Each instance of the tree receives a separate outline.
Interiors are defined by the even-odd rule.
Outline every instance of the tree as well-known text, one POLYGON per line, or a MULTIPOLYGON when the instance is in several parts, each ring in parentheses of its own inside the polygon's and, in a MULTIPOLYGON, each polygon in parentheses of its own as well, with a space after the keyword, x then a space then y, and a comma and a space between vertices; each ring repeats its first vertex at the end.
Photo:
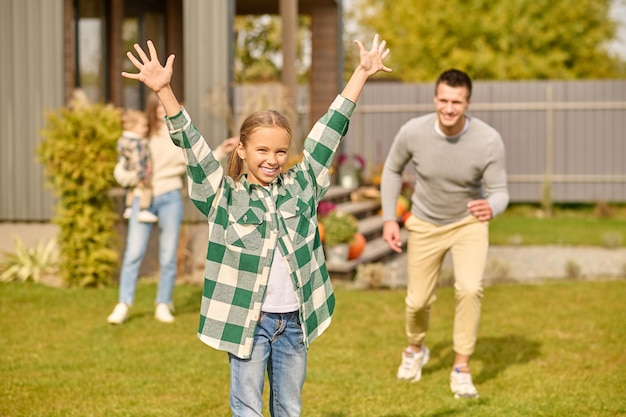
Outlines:
POLYGON ((358 0, 354 0, 355 19, 361 30, 378 33, 387 41, 392 50, 388 65, 394 69, 393 77, 412 82, 431 81, 444 69, 454 67, 467 71, 473 78, 485 80, 508 79, 567 79, 616 78, 625 76, 623 62, 608 51, 607 44, 616 36, 616 24, 609 16, 611 0, 358 0))
MULTIPOLYGON (((234 74, 235 82, 242 83, 280 81, 282 66, 282 24, 280 16, 274 15, 264 15, 258 16, 247 15, 235 17, 235 51, 234 74)), ((296 71, 300 80, 307 79, 310 66, 310 59, 306 49, 310 47, 310 18, 306 16, 298 16, 297 53, 296 71)))

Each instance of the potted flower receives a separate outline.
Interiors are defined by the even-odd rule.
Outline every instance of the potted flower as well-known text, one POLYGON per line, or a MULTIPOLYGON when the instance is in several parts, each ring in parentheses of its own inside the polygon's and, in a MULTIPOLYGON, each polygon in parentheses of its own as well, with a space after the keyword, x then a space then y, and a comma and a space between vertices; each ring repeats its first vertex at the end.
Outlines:
POLYGON ((336 210, 333 210, 321 218, 321 223, 324 229, 324 243, 326 250, 326 254, 328 262, 337 262, 346 261, 348 257, 349 244, 352 242, 358 230, 358 220, 354 215, 336 210))

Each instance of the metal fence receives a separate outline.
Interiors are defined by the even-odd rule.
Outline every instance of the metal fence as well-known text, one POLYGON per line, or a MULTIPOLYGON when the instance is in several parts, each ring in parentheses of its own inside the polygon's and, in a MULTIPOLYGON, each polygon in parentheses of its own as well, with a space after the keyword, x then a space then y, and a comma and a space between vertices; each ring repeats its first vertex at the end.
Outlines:
MULTIPOLYGON (((569 202, 626 201, 626 142, 623 137, 626 127, 626 81, 619 80, 607 81, 588 81, 475 82, 469 113, 495 127, 502 134, 507 156, 507 170, 511 200, 515 202, 541 202, 545 184, 549 186, 555 202, 569 202)), ((434 85, 375 82, 368 85, 360 99, 344 147, 345 152, 363 155, 368 163, 370 173, 383 163, 396 132, 408 119, 433 111, 434 85)))

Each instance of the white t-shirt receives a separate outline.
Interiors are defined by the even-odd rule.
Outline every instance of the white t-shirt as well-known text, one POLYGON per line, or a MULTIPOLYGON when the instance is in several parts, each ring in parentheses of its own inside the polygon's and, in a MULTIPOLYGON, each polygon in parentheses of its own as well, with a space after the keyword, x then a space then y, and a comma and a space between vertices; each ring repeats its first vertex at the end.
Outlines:
POLYGON ((299 310, 299 305, 291 278, 288 273, 286 265, 280 250, 276 247, 274 254, 269 276, 265 297, 261 310, 265 312, 274 313, 285 313, 299 310))

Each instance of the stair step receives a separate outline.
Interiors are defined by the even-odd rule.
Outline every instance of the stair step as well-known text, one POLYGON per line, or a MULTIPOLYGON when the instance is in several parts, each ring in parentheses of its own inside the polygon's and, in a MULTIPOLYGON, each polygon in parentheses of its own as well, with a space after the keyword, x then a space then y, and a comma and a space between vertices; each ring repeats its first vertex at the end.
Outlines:
POLYGON ((336 204, 350 201, 350 195, 353 190, 351 189, 347 189, 343 187, 339 186, 331 186, 323 198, 322 201, 332 202, 336 204))
POLYGON ((378 215, 378 212, 381 206, 379 201, 371 200, 373 201, 368 201, 348 202, 336 204, 335 209, 343 212, 352 214, 360 219, 370 216, 378 215))
POLYGON ((359 232, 363 234, 366 238, 368 240, 381 236, 384 222, 381 216, 377 215, 364 218, 359 220, 359 232))
MULTIPOLYGON (((333 279, 351 279, 354 272, 359 264, 383 261, 387 257, 396 255, 396 252, 392 251, 382 237, 381 237, 368 241, 362 255, 357 259, 339 263, 331 263, 327 262, 326 266, 333 279)), ((403 243, 403 248, 405 248, 408 235, 407 229, 401 229, 400 232, 401 239, 403 243)))
MULTIPOLYGON (((334 203, 336 210, 354 215, 359 221, 359 230, 366 238, 367 242, 364 251, 358 259, 337 263, 327 262, 326 266, 333 279, 342 279, 351 280, 354 276, 358 265, 376 262, 384 262, 399 254, 390 249, 386 242, 382 238, 382 231, 384 223, 380 214, 381 203, 379 199, 356 201, 351 201, 351 194, 355 190, 337 186, 331 186, 322 201, 334 203)), ((408 235, 406 230, 401 227, 400 232, 404 249, 408 235)))

